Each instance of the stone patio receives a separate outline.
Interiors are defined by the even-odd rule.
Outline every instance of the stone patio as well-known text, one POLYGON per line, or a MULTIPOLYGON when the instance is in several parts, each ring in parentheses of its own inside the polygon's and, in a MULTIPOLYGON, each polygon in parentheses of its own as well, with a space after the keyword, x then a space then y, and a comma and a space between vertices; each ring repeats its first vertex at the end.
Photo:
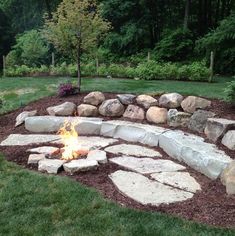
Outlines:
POLYGON ((12 134, 0 143, 1 146, 14 146, 41 145, 47 143, 49 146, 40 146, 28 150, 29 154, 28 164, 38 165, 38 170, 42 172, 46 172, 50 174, 56 174, 62 170, 72 175, 80 172, 99 169, 99 165, 104 165, 108 162, 118 166, 118 170, 108 176, 119 191, 125 195, 144 205, 149 204, 156 206, 163 204, 168 204, 186 200, 192 198, 197 191, 203 191, 200 185, 194 177, 188 172, 187 167, 188 166, 212 179, 217 179, 232 160, 222 151, 217 148, 214 144, 206 143, 202 137, 190 134, 177 130, 171 130, 153 125, 140 124, 132 122, 112 120, 113 121, 104 121, 98 118, 84 118, 52 117, 45 116, 41 117, 29 117, 25 119, 25 126, 28 131, 33 132, 40 132, 40 134, 12 134), (88 150, 87 156, 82 159, 71 160, 49 159, 47 155, 50 155, 59 149, 53 145, 62 143, 58 135, 41 133, 56 132, 60 128, 64 121, 69 119, 71 121, 77 120, 76 130, 80 134, 93 136, 79 136, 78 141, 80 145, 88 150), (162 154, 155 148, 161 148, 172 160, 163 159, 162 154), (112 158, 107 158, 110 154, 112 154, 112 158), (182 163, 180 164, 176 163, 175 160, 182 163), (129 144, 125 142, 135 142, 129 144))

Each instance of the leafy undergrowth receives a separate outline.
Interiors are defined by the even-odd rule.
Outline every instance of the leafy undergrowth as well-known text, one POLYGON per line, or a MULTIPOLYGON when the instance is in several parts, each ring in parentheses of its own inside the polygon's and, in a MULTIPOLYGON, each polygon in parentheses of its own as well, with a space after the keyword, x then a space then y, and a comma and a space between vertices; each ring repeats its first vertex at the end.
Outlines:
POLYGON ((175 236, 180 235, 235 235, 233 230, 218 229, 186 221, 167 215, 156 213, 138 211, 121 207, 116 204, 103 199, 95 190, 85 187, 78 183, 66 177, 44 175, 38 173, 23 169, 12 163, 6 162, 1 155, 0 158, 0 235, 95 235, 99 236, 106 235, 124 235, 129 236, 148 235, 175 236))

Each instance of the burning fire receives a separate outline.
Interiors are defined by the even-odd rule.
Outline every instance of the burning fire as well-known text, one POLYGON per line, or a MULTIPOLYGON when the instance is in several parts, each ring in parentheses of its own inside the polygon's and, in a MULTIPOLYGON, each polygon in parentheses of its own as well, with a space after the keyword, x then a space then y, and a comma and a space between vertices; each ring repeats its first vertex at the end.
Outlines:
POLYGON ((64 146, 62 149, 62 155, 61 159, 68 160, 75 159, 79 157, 87 154, 88 152, 87 150, 83 149, 82 148, 78 141, 78 134, 75 129, 76 123, 73 123, 66 121, 63 126, 58 132, 59 136, 60 135, 62 142, 64 146))

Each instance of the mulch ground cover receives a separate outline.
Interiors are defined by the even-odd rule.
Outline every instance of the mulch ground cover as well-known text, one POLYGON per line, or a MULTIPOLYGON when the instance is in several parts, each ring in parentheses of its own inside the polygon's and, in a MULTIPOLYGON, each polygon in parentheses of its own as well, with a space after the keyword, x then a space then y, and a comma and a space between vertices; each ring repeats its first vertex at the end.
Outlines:
MULTIPOLYGON (((157 207, 149 206, 151 205, 145 206, 130 199, 119 192, 108 177, 108 175, 118 170, 123 169, 116 165, 111 163, 100 165, 98 169, 69 176, 65 172, 61 172, 60 175, 66 175, 75 180, 87 186, 96 188, 102 195, 111 200, 117 202, 122 206, 147 211, 153 211, 161 212, 181 217, 185 219, 191 220, 202 223, 222 227, 231 228, 235 228, 235 196, 229 196, 226 194, 225 187, 221 184, 220 180, 213 181, 201 174, 191 168, 187 167, 187 171, 201 184, 202 190, 196 193, 193 198, 182 202, 170 204, 169 205, 163 204, 157 207)), ((57 105, 66 101, 70 101, 78 104, 82 103, 82 100, 86 93, 82 93, 84 94, 62 98, 55 96, 44 98, 30 104, 25 107, 4 115, 0 116, 0 142, 9 135, 13 133, 27 134, 29 132, 22 126, 15 128, 14 126, 16 116, 24 110, 32 110, 37 109, 39 115, 47 115, 46 109, 47 107, 57 105)), ((26 149, 45 145, 49 145, 46 142, 45 144, 24 146, 0 147, 0 152, 3 153, 7 160, 12 161, 26 168, 36 171, 37 169, 35 165, 27 165, 28 154, 26 149)), ((217 100, 212 100, 212 104, 210 111, 216 113, 217 117, 221 117, 235 120, 235 108, 224 102, 217 100)), ((230 151, 218 143, 219 148, 224 150, 231 158, 235 159, 235 151, 230 151)), ((160 148, 153 148, 162 154, 164 159, 171 159, 160 148)), ((105 93, 106 98, 114 98, 116 94, 110 93, 105 93)), ((108 159, 114 156, 113 154, 108 154, 108 159)), ((190 130, 184 128, 183 130, 192 133, 190 130)), ((61 146, 55 144, 52 146, 61 146)), ((177 163, 180 163, 176 160, 173 160, 177 163)), ((123 140, 119 142, 125 143, 123 140)), ((167 128, 167 125, 162 126, 167 128)), ((147 123, 146 121, 141 123, 147 123)))

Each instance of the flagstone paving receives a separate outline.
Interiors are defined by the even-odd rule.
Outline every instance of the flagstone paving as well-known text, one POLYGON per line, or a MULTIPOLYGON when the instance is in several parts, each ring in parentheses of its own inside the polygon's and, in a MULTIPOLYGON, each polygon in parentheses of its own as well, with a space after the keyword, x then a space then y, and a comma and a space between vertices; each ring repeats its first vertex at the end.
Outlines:
POLYGON ((120 145, 115 145, 107 147, 105 150, 107 152, 109 152, 115 154, 121 154, 133 156, 138 156, 138 157, 142 156, 149 157, 162 157, 162 155, 158 152, 152 149, 144 147, 139 145, 125 144, 118 144, 120 145))
POLYGON ((187 169, 184 166, 177 164, 170 160, 162 160, 158 159, 156 160, 149 158, 138 158, 130 156, 121 156, 119 157, 111 158, 110 161, 111 162, 116 164, 127 169, 135 171, 142 174, 148 174, 160 172, 168 172, 187 169))

